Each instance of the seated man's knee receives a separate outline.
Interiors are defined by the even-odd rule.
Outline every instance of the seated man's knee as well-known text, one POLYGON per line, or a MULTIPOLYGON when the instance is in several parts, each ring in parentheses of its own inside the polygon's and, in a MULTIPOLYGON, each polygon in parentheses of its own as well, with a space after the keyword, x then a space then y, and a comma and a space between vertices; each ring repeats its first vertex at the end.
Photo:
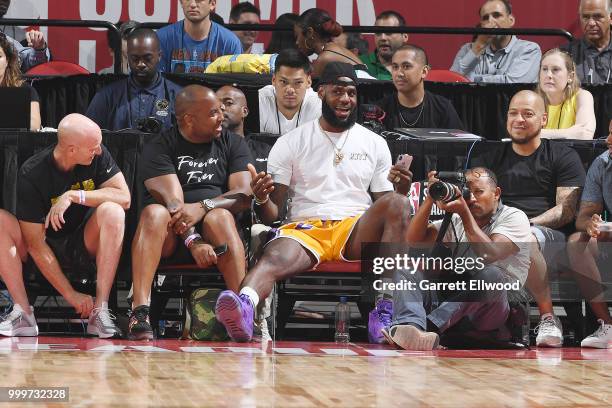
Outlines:
POLYGON ((16 220, 14 216, 7 211, 3 209, 0 209, 0 227, 5 227, 13 224, 16 220))
POLYGON ((215 208, 205 215, 203 221, 204 225, 212 228, 221 227, 235 227, 235 222, 233 214, 229 210, 222 208, 215 208))
POLYGON ((376 205, 379 206, 384 213, 385 219, 389 222, 401 222, 408 221, 410 217, 410 199, 406 196, 394 193, 388 193, 376 201, 376 205))
POLYGON ((285 246, 279 245, 269 245, 265 247, 263 254, 256 265, 256 269, 270 271, 283 271, 296 264, 295 252, 286 250, 285 246))
POLYGON ((19 231, 19 224, 16 218, 6 210, 0 209, 0 229, 5 237, 9 237, 13 240, 17 239, 19 231))
POLYGON ((97 207, 96 210, 99 222, 103 224, 112 225, 123 225, 125 221, 125 211, 120 205, 113 202, 104 202, 97 207))
POLYGON ((169 211, 163 206, 158 204, 154 204, 146 206, 142 211, 140 218, 140 223, 142 227, 149 229, 154 229, 161 228, 166 229, 169 222, 171 218, 169 211))

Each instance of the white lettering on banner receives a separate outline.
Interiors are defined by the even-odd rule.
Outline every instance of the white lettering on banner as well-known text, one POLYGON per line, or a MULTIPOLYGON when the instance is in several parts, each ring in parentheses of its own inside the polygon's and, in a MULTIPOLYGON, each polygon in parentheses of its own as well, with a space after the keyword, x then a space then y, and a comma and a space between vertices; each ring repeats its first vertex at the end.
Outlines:
POLYGON ((144 23, 145 22, 165 22, 170 20, 171 3, 167 0, 154 0, 154 9, 153 14, 147 16, 145 6, 146 0, 129 0, 129 15, 130 19, 144 23))
POLYGON ((79 60, 78 64, 86 69, 90 72, 96 72, 95 65, 95 58, 96 40, 79 40, 79 60))
MULTIPOLYGON (((291 13, 293 10, 293 6, 292 1, 277 1, 276 4, 276 17, 286 13, 291 13)), ((260 0, 260 4, 261 2, 263 0, 260 0)))
MULTIPOLYGON (((177 21, 184 19, 184 15, 183 10, 181 4, 181 0, 177 0, 176 5, 177 3, 177 21)), ((229 10, 228 13, 229 15, 229 10)))
MULTIPOLYGON (((226 23, 229 19, 229 16, 231 8, 232 7, 231 0, 221 0, 216 2, 217 4, 216 3, 215 13, 222 17, 226 23)), ((182 8, 181 11, 182 13, 182 8)))
POLYGON ((341 25, 352 25, 353 17, 353 1, 340 0, 336 0, 336 13, 335 20, 341 25))
POLYGON ((359 23, 359 25, 374 25, 375 21, 375 17, 376 15, 374 7, 373 0, 356 0, 357 4, 357 8, 359 23))
MULTIPOLYGON (((316 2, 316 0, 300 0, 300 5, 299 14, 301 14, 305 11, 311 8, 315 8, 317 7, 316 2)), ((351 0, 350 0, 351 2, 353 1, 351 0)))
MULTIPOLYGON (((271 20, 272 4, 272 0, 259 0, 260 17, 261 20, 271 20)), ((283 14, 278 11, 281 4, 288 6, 290 13, 292 9, 292 2, 288 1, 277 1, 277 16, 283 14)), ((249 0, 240 0, 240 2, 246 2, 249 0)), ((254 1, 252 0, 249 2, 254 3, 254 1)))
MULTIPOLYGON (((80 0, 79 7, 80 16, 81 20, 100 20, 114 22, 120 21, 122 9, 122 2, 114 0, 104 0, 104 12, 101 14, 98 13, 96 8, 97 0, 80 0)), ((98 28, 96 29, 92 28, 92 30, 106 30, 106 28, 98 28)), ((144 8, 144 2, 143 4, 143 10, 144 8)))

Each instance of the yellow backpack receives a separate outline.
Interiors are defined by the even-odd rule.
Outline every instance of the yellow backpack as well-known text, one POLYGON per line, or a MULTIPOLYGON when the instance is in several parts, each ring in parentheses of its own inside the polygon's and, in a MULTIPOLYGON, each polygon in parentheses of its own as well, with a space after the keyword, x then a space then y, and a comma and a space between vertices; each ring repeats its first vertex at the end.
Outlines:
POLYGON ((213 73, 240 73, 263 74, 270 74, 274 72, 274 64, 278 54, 235 54, 233 55, 227 55, 219 57, 208 66, 206 70, 206 74, 213 73))

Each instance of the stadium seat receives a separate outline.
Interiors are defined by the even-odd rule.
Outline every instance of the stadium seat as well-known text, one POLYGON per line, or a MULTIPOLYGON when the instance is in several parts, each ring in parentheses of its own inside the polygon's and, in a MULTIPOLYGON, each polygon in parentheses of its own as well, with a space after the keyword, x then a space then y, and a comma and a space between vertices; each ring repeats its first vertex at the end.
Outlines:
POLYGON ((460 74, 449 70, 435 70, 431 69, 425 79, 424 80, 434 82, 470 82, 469 80, 460 74))
POLYGON ((51 61, 36 66, 27 71, 25 75, 34 76, 64 76, 86 74, 91 74, 88 70, 79 65, 70 62, 62 61, 51 61))

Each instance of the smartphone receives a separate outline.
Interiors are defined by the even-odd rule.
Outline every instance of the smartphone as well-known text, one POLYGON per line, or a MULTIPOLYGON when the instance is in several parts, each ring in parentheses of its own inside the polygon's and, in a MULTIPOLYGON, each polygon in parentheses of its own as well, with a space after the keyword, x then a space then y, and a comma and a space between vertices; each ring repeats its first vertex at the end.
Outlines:
POLYGON ((401 154, 399 155, 398 155, 396 164, 400 165, 406 168, 407 169, 409 169, 413 160, 413 156, 412 156, 408 154, 401 154))
POLYGON ((218 256, 222 255, 226 253, 228 248, 227 244, 223 244, 216 247, 214 247, 214 251, 217 256, 218 256))

